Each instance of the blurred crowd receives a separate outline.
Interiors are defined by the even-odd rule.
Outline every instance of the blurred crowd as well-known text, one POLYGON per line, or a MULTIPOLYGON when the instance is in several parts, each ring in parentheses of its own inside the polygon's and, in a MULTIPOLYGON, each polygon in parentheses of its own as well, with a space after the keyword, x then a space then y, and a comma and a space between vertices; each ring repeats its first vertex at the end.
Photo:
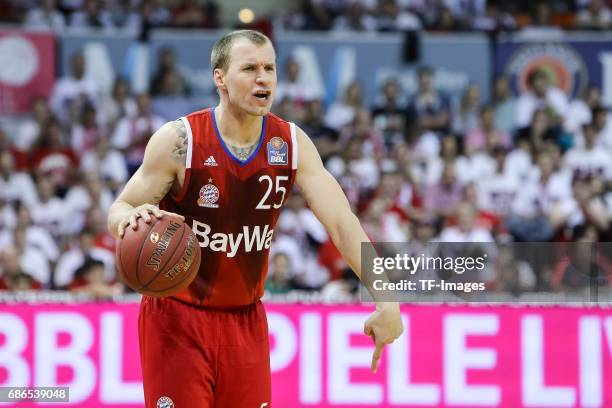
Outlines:
MULTIPOLYGON (((313 139, 330 173, 339 181, 369 237, 376 242, 496 242, 593 242, 610 240, 612 209, 612 120, 597 87, 588 87, 574 100, 551 84, 545 72, 534 70, 528 79, 528 90, 515 96, 506 77, 495 78, 491 99, 484 97, 476 84, 468 85, 457 102, 436 88, 436 70, 422 66, 418 72, 418 90, 413 94, 406 93, 394 77, 383 83, 376 101, 364 101, 360 84, 351 82, 340 99, 326 107, 300 80, 300 65, 291 59, 282 64, 273 112, 297 124, 313 139)), ((63 289, 106 297, 126 290, 117 280, 114 264, 114 240, 105 228, 108 209, 124 183, 139 166, 149 136, 165 122, 200 107, 189 105, 187 83, 176 68, 173 49, 167 48, 159 54, 159 70, 152 78, 149 94, 132 94, 128 81, 118 78, 110 95, 101 94, 95 82, 85 76, 85 58, 79 53, 72 56, 70 72, 57 80, 49 98, 36 98, 29 116, 4 119, 0 135, 0 289, 48 288, 63 289)), ((277 226, 271 254, 268 287, 269 293, 284 293, 296 289, 321 292, 325 298, 334 299, 353 295, 358 285, 324 228, 296 191, 287 201, 277 226)), ((569 270, 577 266, 567 259, 543 273, 511 256, 499 256, 500 266, 487 276, 489 287, 496 290, 561 290, 589 285, 589 279, 575 279, 569 270)), ((601 268, 602 284, 611 283, 609 262, 605 260, 589 262, 586 269, 601 268)))
MULTIPOLYGON (((612 264, 604 257, 591 256, 581 269, 576 266, 574 252, 565 250, 549 265, 520 262, 509 244, 516 242, 593 242, 610 241, 612 230, 612 116, 602 103, 600 90, 593 86, 586 87, 579 97, 572 99, 552 84, 546 72, 535 70, 529 75, 527 89, 518 95, 513 94, 507 77, 495 78, 491 98, 485 98, 476 84, 468 85, 457 102, 436 88, 436 74, 433 68, 423 67, 418 70, 418 89, 413 95, 405 92, 397 80, 391 77, 382 85, 378 99, 374 105, 363 99, 359 82, 349 85, 342 99, 325 108, 320 100, 309 98, 307 88, 299 85, 299 64, 288 60, 283 78, 278 86, 276 111, 283 117, 297 122, 315 142, 328 169, 341 184, 370 238, 377 242, 433 242, 498 243, 506 248, 499 251, 499 265, 482 278, 495 290, 543 290, 558 291, 588 287, 595 270, 598 284, 612 284, 612 264)), ((273 277, 278 269, 290 277, 285 283, 291 287, 325 288, 328 280, 351 276, 324 231, 298 195, 294 195, 280 217, 271 271, 273 277)))
MULTIPOLYGON (((387 78, 375 100, 364 100, 360 82, 350 83, 338 100, 326 106, 300 78, 300 66, 295 60, 279 61, 279 80, 273 111, 284 119, 296 122, 314 141, 330 173, 339 181, 369 237, 375 242, 473 242, 506 244, 495 261, 495 268, 483 277, 491 291, 567 290, 593 285, 592 274, 596 271, 598 285, 612 285, 612 267, 606 257, 588 257, 575 263, 578 250, 541 269, 521 261, 509 248, 511 242, 600 242, 612 239, 612 119, 597 87, 588 86, 572 99, 551 83, 546 71, 532 71, 525 91, 514 95, 507 77, 494 78, 491 98, 471 83, 456 100, 437 89, 436 68, 423 66, 418 69, 418 89, 408 93, 396 78, 387 78)), ((37 97, 28 116, 0 118, 0 289, 64 289, 106 298, 126 291, 115 275, 114 240, 105 228, 108 209, 127 179, 139 167, 148 138, 164 123, 203 106, 194 105, 188 83, 177 67, 173 48, 160 51, 157 71, 152 77, 148 93, 134 94, 128 81, 118 77, 110 94, 103 93, 95 81, 85 76, 85 57, 78 52, 71 57, 70 71, 58 79, 49 98, 37 97)), ((297 191, 288 198, 275 232, 267 289, 271 293, 287 293, 294 290, 316 291, 329 300, 355 296, 357 281, 320 224, 297 191)), ((10 2, 23 14, 26 24, 50 24, 119 27, 146 9, 148 17, 172 26, 207 26, 211 17, 179 19, 181 7, 216 10, 213 3, 193 1, 131 1, 45 0, 38 2, 10 2)), ((302 10, 284 21, 292 28, 313 29, 311 12, 320 17, 331 10, 328 29, 381 29, 386 20, 379 13, 413 13, 404 20, 432 30, 435 17, 427 17, 424 0, 305 1, 302 10), (367 16, 354 20, 354 9, 367 16), (370 28, 353 25, 358 20, 370 28)), ((602 25, 609 24, 609 10, 603 1, 576 1, 575 23, 587 28, 596 13, 602 25)), ((428 1, 465 17, 490 13, 496 1, 428 1)), ((566 2, 545 2, 546 9, 566 2)), ((514 16, 502 19, 512 27, 514 16)))
MULTIPOLYGON (((383 32, 427 30, 432 31, 485 31, 494 33, 499 31, 524 30, 527 34, 540 35, 565 29, 605 30, 612 26, 612 15, 609 0, 527 0, 513 1, 491 0, 300 0, 283 3, 271 13, 257 17, 257 21, 272 23, 278 28, 297 30, 371 31, 383 32)), ((119 30, 144 33, 150 28, 161 27, 184 28, 217 28, 221 26, 220 9, 224 5, 214 0, 0 0, 0 21, 20 23, 31 29, 49 29, 58 32, 100 29, 113 32, 119 30)), ((236 15, 230 25, 240 24, 236 15)))
POLYGON ((426 30, 431 31, 481 31, 490 32, 521 30, 541 34, 549 30, 572 29, 604 30, 610 27, 612 20, 609 0, 536 0, 532 1, 468 0, 303 0, 298 10, 287 14, 281 18, 282 25, 287 28, 302 30, 369 31, 385 32, 426 30))
POLYGON ((215 0, 0 0, 0 21, 17 23, 21 23, 29 29, 37 30, 51 30, 57 32, 77 32, 90 29, 98 29, 108 32, 115 32, 123 30, 129 32, 143 32, 150 28, 163 27, 195 29, 212 29, 220 27, 219 16, 219 6, 215 0))

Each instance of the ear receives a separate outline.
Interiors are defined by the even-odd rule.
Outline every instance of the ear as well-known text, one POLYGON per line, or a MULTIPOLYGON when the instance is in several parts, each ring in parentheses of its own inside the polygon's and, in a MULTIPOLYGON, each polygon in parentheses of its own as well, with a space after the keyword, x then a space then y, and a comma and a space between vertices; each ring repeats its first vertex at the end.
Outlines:
POLYGON ((225 90, 225 76, 223 70, 219 68, 215 68, 213 72, 213 79, 215 84, 217 88, 225 90))

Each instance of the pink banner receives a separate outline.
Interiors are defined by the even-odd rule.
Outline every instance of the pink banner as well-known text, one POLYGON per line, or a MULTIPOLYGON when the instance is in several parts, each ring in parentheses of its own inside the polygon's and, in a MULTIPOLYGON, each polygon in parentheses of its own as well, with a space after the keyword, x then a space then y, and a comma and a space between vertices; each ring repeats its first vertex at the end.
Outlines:
POLYGON ((18 30, 0 30, 0 54, 2 63, 0 65, 0 113, 18 113, 30 111, 33 99, 38 96, 48 97, 55 82, 55 39, 54 34, 29 32, 18 30))
MULTIPOLYGON (((486 306, 409 306, 402 309, 407 333, 386 350, 377 375, 368 372, 373 345, 362 333, 364 321, 372 309, 358 306, 267 305, 271 338, 271 363, 273 371, 273 405, 277 407, 533 407, 612 407, 612 310, 599 308, 486 306)), ((142 407, 137 330, 138 305, 133 304, 92 304, 88 305, 0 305, 0 386, 62 385, 70 387, 71 407, 142 407)), ((27 407, 39 405, 21 403, 13 406, 27 407)))

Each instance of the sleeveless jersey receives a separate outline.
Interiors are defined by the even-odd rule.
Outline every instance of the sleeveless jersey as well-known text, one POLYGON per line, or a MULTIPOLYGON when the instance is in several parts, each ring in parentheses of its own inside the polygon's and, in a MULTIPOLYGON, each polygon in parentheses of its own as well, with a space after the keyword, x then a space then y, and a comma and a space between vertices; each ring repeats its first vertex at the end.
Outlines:
POLYGON ((274 228, 280 213, 280 207, 287 199, 292 189, 297 167, 297 146, 295 125, 269 113, 263 117, 260 139, 255 150, 245 162, 241 162, 231 154, 221 137, 212 108, 192 113, 181 119, 187 131, 187 150, 185 179, 181 191, 175 196, 169 193, 160 203, 160 209, 181 214, 197 236, 202 253, 200 269, 195 279, 186 290, 173 297, 195 305, 228 308, 252 304, 263 296, 268 264, 268 257, 274 228))

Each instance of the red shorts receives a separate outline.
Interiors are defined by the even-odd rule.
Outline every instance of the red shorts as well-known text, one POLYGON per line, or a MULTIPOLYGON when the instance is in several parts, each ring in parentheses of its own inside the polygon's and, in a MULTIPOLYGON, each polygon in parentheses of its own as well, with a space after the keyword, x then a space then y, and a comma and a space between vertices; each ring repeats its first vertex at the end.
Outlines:
POLYGON ((202 408, 271 407, 271 380, 269 354, 268 327, 264 308, 261 302, 241 308, 228 310, 204 308, 190 305, 170 298, 153 298, 144 295, 140 306, 139 324, 140 349, 146 407, 202 408))

